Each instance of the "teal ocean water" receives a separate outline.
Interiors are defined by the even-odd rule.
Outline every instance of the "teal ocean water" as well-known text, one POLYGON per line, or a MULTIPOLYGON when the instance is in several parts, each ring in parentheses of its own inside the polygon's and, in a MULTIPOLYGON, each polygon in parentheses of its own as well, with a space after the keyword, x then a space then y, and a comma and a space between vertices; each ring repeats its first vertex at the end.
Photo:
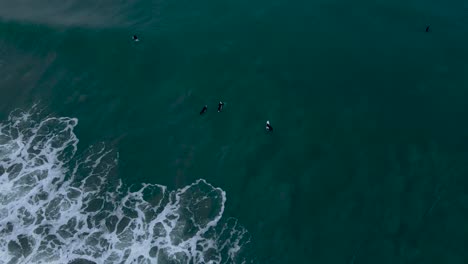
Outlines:
POLYGON ((406 263, 468 263, 468 66, 468 2, 460 0, 442 1, 366 1, 240 0, 202 1, 168 0, 110 1, 69 0, 65 1, 0 0, 0 263, 406 263), (271 134, 264 131, 267 119, 275 129, 271 134), (216 112, 218 101, 225 101, 224 110, 216 112), (209 106, 206 115, 198 114, 204 105, 209 106), (141 41, 131 40, 135 33, 141 41))

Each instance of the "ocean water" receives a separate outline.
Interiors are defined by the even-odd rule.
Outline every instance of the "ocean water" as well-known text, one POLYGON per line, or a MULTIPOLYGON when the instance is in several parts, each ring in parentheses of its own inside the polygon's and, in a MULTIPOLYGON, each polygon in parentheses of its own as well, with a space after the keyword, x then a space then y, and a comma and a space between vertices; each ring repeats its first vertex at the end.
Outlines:
POLYGON ((441 1, 284 1, 192 1, 176 0, 102 1, 70 0, 64 1, 0 0, 0 263, 388 263, 468 263, 468 227, 468 104, 468 2, 460 0, 441 1), (275 128, 271 134, 265 131, 266 119, 275 128), (220 113, 215 110, 219 101, 226 102, 220 113), (209 105, 206 115, 198 114, 204 105, 209 105), (133 34, 139 35, 140 42, 132 41, 133 34))

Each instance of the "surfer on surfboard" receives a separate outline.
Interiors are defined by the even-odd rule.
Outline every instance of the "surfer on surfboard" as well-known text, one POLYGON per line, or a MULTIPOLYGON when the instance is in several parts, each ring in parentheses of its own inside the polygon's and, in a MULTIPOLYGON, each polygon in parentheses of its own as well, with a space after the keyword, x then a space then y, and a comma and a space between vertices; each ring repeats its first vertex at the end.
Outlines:
POLYGON ((221 112, 223 108, 224 104, 225 103, 220 101, 218 105, 218 112, 221 112))
POLYGON ((266 129, 268 132, 272 132, 273 130, 272 126, 271 126, 269 121, 266 121, 266 129))
POLYGON ((202 115, 206 113, 207 111, 207 105, 205 105, 200 112, 200 115, 202 115))

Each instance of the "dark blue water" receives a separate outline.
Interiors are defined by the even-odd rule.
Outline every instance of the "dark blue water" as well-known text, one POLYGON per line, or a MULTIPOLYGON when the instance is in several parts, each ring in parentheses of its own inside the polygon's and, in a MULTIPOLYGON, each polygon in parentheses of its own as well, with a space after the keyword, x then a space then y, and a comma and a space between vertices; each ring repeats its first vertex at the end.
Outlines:
POLYGON ((104 263, 466 263, 468 193, 467 182, 468 127, 466 123, 468 91, 468 3, 464 1, 363 1, 354 3, 339 1, 139 1, 56 1, 38 2, 26 1, 0 1, 0 115, 3 121, 0 139, 0 257, 0 263, 63 263, 78 259, 104 263), (273 134, 264 130, 268 119, 274 128, 273 134), (222 112, 216 112, 218 101, 226 102, 222 112), (208 105, 207 114, 199 116, 202 106, 208 105), (133 34, 139 35, 140 42, 131 41, 133 34))

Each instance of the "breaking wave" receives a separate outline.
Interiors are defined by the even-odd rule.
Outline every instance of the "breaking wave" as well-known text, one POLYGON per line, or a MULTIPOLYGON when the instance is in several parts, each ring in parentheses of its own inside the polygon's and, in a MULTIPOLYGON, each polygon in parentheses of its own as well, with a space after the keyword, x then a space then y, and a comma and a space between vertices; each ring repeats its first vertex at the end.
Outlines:
POLYGON ((232 218, 224 220, 223 216, 226 194, 222 189, 214 187, 202 179, 180 189, 171 191, 164 186, 155 184, 143 184, 139 190, 133 191, 126 188, 120 180, 112 181, 119 154, 103 145, 91 147, 81 154, 77 154, 78 139, 74 133, 78 119, 65 117, 44 117, 35 107, 28 111, 16 110, 10 113, 8 120, 0 125, 0 263, 211 263, 251 263, 243 255, 244 248, 250 243, 247 231, 232 218))

